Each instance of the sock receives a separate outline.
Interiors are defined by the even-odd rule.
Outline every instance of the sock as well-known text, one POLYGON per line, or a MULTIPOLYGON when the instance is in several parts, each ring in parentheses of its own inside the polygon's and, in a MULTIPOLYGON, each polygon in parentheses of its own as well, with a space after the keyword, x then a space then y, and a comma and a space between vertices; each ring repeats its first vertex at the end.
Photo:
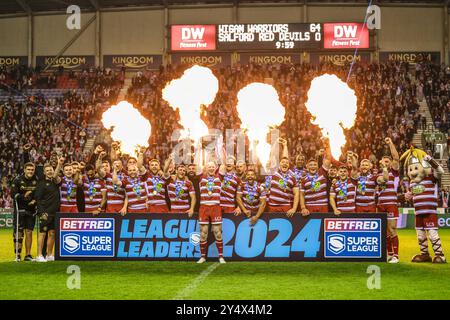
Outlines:
POLYGON ((428 242, 426 232, 425 230, 416 230, 419 247, 422 255, 429 255, 428 248, 428 242))
POLYGON ((397 235, 393 236, 395 237, 391 237, 391 241, 392 245, 393 255, 396 257, 398 257, 399 247, 399 240, 397 235))
POLYGON ((223 257, 223 240, 216 240, 216 245, 218 252, 219 257, 223 257))
POLYGON ((433 250, 435 254, 435 256, 444 256, 442 249, 441 240, 438 234, 438 231, 436 230, 429 230, 428 233, 433 250))
POLYGON ((387 238, 387 240, 386 244, 387 252, 389 256, 393 256, 393 252, 392 245, 391 237, 388 233, 387 238))
POLYGON ((201 257, 205 258, 206 257, 207 241, 202 241, 201 243, 200 241, 200 245, 201 257))

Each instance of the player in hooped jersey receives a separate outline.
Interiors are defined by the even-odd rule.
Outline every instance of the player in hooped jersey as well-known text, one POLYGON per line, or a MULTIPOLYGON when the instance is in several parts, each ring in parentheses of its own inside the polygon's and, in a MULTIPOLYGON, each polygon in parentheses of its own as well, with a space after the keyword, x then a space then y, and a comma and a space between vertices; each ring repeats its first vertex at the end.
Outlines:
MULTIPOLYGON (((304 216, 317 212, 324 213, 328 212, 328 174, 331 164, 331 153, 329 148, 327 148, 327 157, 323 161, 321 169, 317 160, 313 158, 309 159, 307 163, 307 170, 301 178, 299 182, 300 192, 300 204, 301 214, 304 216)), ((318 156, 323 156, 325 150, 321 149, 318 156)))
POLYGON ((444 172, 443 168, 433 159, 428 155, 423 158, 422 163, 417 157, 410 157, 407 164, 407 173, 410 179, 410 189, 405 195, 408 200, 412 199, 415 211, 415 222, 417 237, 421 253, 416 255, 412 258, 412 262, 421 262, 446 263, 446 259, 443 253, 442 248, 441 240, 438 233, 438 220, 437 216, 438 198, 438 182, 444 172), (432 261, 428 251, 428 238, 430 241, 435 255, 432 261))
POLYGON ((106 203, 106 188, 104 182, 100 178, 96 177, 96 172, 94 166, 90 164, 85 167, 86 174, 77 181, 77 184, 82 186, 84 196, 85 206, 85 212, 93 213, 94 214, 98 214, 104 210, 106 203))
MULTIPOLYGON (((78 213, 77 200, 76 196, 77 186, 75 182, 77 180, 74 176, 79 176, 80 172, 74 172, 72 164, 67 163, 63 167, 63 175, 61 179, 60 186, 60 212, 69 213, 78 213)), ((56 173, 59 174, 59 172, 56 173)))
POLYGON ((290 173, 289 154, 286 140, 280 138, 279 142, 282 146, 282 157, 279 164, 278 170, 272 175, 266 177, 265 185, 270 187, 266 188, 267 196, 268 212, 283 212, 289 217, 293 216, 297 210, 299 202, 299 191, 298 182, 292 174, 290 173))
POLYGON ((294 176, 298 182, 300 182, 302 178, 306 175, 307 171, 308 171, 305 165, 306 159, 305 161, 305 156, 301 154, 300 154, 296 156, 295 161, 295 167, 291 170, 290 171, 293 176, 294 174, 294 176))
POLYGON ((356 211, 355 203, 357 184, 354 180, 349 177, 349 172, 348 168, 346 164, 341 164, 338 170, 338 178, 331 188, 330 193, 330 204, 335 214, 338 215, 342 213, 351 213, 356 211))
POLYGON ((220 199, 220 203, 222 214, 229 213, 234 213, 237 215, 241 213, 241 209, 236 202, 236 195, 238 187, 241 183, 241 179, 237 175, 235 171, 235 161, 234 157, 228 157, 225 165, 221 165, 219 170, 219 174, 222 181, 221 195, 220 199))
POLYGON ((196 203, 196 196, 194 187, 191 181, 186 178, 186 174, 187 170, 185 165, 183 163, 176 165, 176 171, 175 175, 170 176, 169 171, 170 164, 172 163, 172 159, 170 157, 165 164, 164 171, 164 176, 167 181, 167 186, 168 196, 170 203, 170 213, 188 213, 189 217, 193 217, 194 210, 196 203))
MULTIPOLYGON (((104 160, 105 152, 100 153, 96 163, 96 167, 98 171, 99 176, 104 180, 105 186, 107 190, 107 194, 106 213, 119 213, 124 216, 127 212, 128 200, 126 196, 125 189, 116 185, 112 181, 112 175, 110 166, 108 161, 104 160)), ((115 168, 117 173, 118 179, 121 180, 125 177, 123 170, 123 165, 121 159, 117 159, 113 161, 113 168, 115 168)))
POLYGON ((217 172, 216 174, 217 166, 213 161, 206 163, 205 173, 201 175, 199 183, 200 191, 199 223, 200 224, 201 240, 200 245, 201 257, 196 263, 203 263, 206 261, 207 241, 209 230, 209 224, 211 223, 216 242, 220 263, 225 263, 223 256, 222 224, 222 214, 220 204, 220 199, 222 183, 219 175, 217 172))
POLYGON ((128 200, 127 212, 134 213, 148 213, 147 202, 147 190, 146 186, 147 174, 140 175, 137 165, 129 164, 127 169, 128 175, 119 180, 117 169, 114 165, 112 179, 113 184, 119 187, 123 187, 125 190, 126 196, 128 200))
POLYGON ((256 181, 256 172, 252 169, 248 169, 246 173, 246 181, 241 182, 238 188, 237 195, 237 202, 241 210, 247 217, 251 218, 250 223, 255 224, 258 220, 264 211, 266 206, 266 195, 264 187, 256 181))
POLYGON ((169 212, 166 201, 166 195, 165 197, 166 189, 166 180, 163 173, 160 168, 160 162, 156 159, 151 159, 149 162, 149 167, 150 171, 147 175, 147 182, 146 180, 148 197, 147 199, 148 209, 148 213, 165 213, 169 212))
POLYGON ((389 138, 385 138, 385 142, 388 146, 390 150, 391 156, 383 156, 381 161, 382 173, 378 176, 377 181, 380 189, 378 199, 378 204, 377 208, 378 212, 386 212, 388 217, 387 247, 388 255, 388 263, 398 263, 399 240, 397 233, 397 221, 399 217, 397 189, 399 181, 399 155, 391 139, 389 138))
MULTIPOLYGON (((356 199, 356 213, 376 213, 376 198, 375 200, 376 192, 377 180, 378 176, 371 173, 372 165, 369 159, 364 159, 360 161, 359 169, 354 168, 351 174, 352 178, 357 182, 356 199)), ((356 157, 353 157, 353 161, 357 162, 356 157)), ((356 167, 358 163, 355 163, 354 167, 356 167)))

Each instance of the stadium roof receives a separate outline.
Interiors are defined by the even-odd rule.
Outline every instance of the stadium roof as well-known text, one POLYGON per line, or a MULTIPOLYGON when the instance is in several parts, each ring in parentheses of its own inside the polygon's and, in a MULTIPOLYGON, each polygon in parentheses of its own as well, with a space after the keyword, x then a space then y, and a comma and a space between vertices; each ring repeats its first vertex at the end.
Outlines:
MULTIPOLYGON (((89 11, 128 8, 134 8, 154 6, 199 5, 213 5, 236 4, 240 5, 269 3, 282 5, 285 4, 321 4, 325 5, 330 4, 344 4, 348 5, 355 4, 364 5, 369 2, 366 0, 343 0, 339 1, 321 0, 248 0, 200 0, 198 1, 188 0, 96 0, 0 0, 0 14, 31 14, 47 12, 65 12, 69 5, 78 5, 83 11, 89 11)), ((373 0, 371 3, 381 5, 416 5, 429 6, 444 5, 449 6, 450 0, 422 0, 418 1, 410 0, 403 1, 399 0, 373 0)))

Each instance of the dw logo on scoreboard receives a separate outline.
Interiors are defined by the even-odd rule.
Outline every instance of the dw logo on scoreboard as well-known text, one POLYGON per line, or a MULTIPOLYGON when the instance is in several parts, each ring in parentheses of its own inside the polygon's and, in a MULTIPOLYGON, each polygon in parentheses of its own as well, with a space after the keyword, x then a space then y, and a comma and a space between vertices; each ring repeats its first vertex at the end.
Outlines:
POLYGON ((115 248, 114 247, 114 229, 115 220, 112 218, 98 218, 94 219, 90 218, 60 218, 60 257, 114 257, 115 248))
POLYGON ((381 219, 345 219, 334 218, 330 219, 325 219, 324 234, 325 243, 324 250, 324 254, 325 258, 379 258, 382 256, 381 227, 381 219))

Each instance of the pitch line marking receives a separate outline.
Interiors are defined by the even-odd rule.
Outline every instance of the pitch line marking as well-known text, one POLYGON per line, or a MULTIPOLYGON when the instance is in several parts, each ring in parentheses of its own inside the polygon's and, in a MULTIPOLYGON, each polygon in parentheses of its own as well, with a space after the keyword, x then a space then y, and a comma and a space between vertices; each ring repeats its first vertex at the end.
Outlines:
POLYGON ((183 289, 178 292, 172 300, 183 300, 188 296, 190 296, 195 289, 202 284, 203 281, 221 264, 217 262, 216 262, 203 271, 190 283, 183 289))

